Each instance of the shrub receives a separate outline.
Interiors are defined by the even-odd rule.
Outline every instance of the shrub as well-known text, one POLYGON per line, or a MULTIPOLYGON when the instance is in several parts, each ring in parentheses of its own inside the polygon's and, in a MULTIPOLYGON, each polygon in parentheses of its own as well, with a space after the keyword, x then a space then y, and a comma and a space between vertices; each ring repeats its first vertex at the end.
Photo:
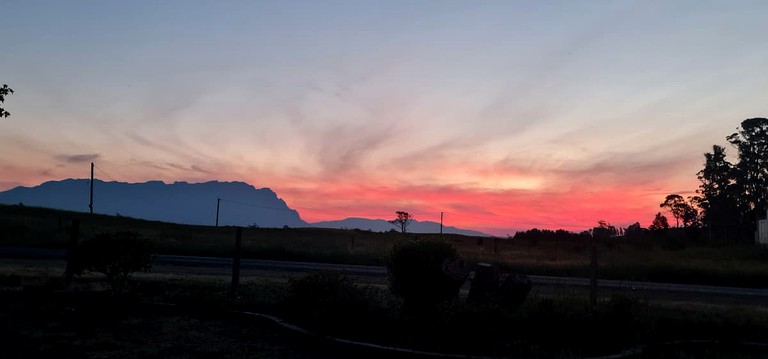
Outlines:
POLYGON ((140 237, 135 232, 116 232, 100 234, 89 240, 84 241, 79 247, 76 257, 76 272, 81 274, 85 271, 96 272, 104 274, 109 282, 113 291, 122 291, 126 286, 128 280, 133 273, 139 271, 147 272, 151 269, 152 255, 152 244, 148 239, 140 237))
POLYGON ((23 239, 30 231, 29 227, 22 224, 17 224, 12 223, 3 225, 0 229, 0 239, 23 239))
POLYGON ((325 327, 346 322, 365 311, 367 305, 365 301, 366 295, 364 290, 352 282, 350 278, 340 272, 321 271, 321 272, 312 273, 300 278, 290 280, 289 287, 284 303, 286 315, 305 322, 309 322, 310 326, 321 326, 325 327))
POLYGON ((22 280, 20 276, 19 275, 11 274, 10 275, 4 274, 0 274, 0 286, 7 287, 21 287, 22 285, 22 280))
POLYGON ((386 253, 384 260, 387 270, 390 289, 394 295, 402 298, 406 307, 416 307, 413 309, 426 309, 446 300, 455 298, 468 273, 461 257, 455 247, 450 241, 439 238, 426 238, 428 239, 399 241, 393 244, 386 253), (457 267, 457 263, 460 268, 458 272, 455 268, 451 270, 449 266, 457 267))

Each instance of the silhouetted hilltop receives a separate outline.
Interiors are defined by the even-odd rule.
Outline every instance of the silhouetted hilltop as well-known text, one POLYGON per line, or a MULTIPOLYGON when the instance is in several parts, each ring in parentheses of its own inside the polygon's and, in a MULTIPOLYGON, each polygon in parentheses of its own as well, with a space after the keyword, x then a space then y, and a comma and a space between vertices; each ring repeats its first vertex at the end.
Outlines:
MULTIPOLYGON (((369 230, 378 232, 396 230, 398 229, 386 220, 380 219, 348 218, 343 220, 318 222, 310 224, 314 227, 369 230)), ((437 222, 427 221, 418 221, 414 220, 407 229, 409 233, 439 233, 441 225, 437 222)), ((476 231, 460 229, 452 226, 443 226, 443 233, 448 233, 465 235, 470 236, 489 236, 488 234, 476 231)))
MULTIPOLYGON (((99 180, 94 180, 94 213, 127 216, 137 218, 188 224, 215 225, 217 197, 222 199, 219 214, 219 224, 244 226, 255 225, 262 227, 281 227, 285 225, 294 227, 307 226, 296 211, 292 209, 269 188, 258 188, 243 182, 222 182, 214 181, 202 183, 177 182, 169 184, 159 181, 140 183, 106 182, 99 180)), ((27 205, 88 212, 90 180, 84 179, 67 179, 59 181, 50 181, 34 187, 19 187, 0 193, 0 203, 11 204, 23 203, 27 205)))

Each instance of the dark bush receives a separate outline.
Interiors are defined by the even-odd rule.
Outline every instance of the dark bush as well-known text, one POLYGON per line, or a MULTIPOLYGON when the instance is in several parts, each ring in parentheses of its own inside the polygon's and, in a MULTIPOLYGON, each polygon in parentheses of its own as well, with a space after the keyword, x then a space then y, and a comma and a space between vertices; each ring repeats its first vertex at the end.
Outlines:
POLYGON ((138 271, 147 272, 151 269, 152 255, 152 244, 148 239, 140 237, 135 232, 116 232, 100 234, 89 240, 84 241, 78 249, 75 262, 76 272, 81 274, 86 271, 101 273, 105 275, 110 284, 113 291, 122 291, 126 286, 128 280, 133 273, 138 271))
POLYGON ((30 231, 29 227, 25 225, 21 224, 10 223, 3 226, 0 230, 0 239, 23 239, 30 231))
POLYGON ((391 246, 385 255, 384 261, 387 269, 390 289, 393 294, 402 298, 406 307, 418 308, 422 309, 433 307, 440 302, 457 297, 459 289, 466 278, 468 272, 464 263, 455 247, 450 241, 439 238, 425 238, 427 239, 399 241, 391 246))
POLYGON ((340 272, 333 272, 324 271, 309 274, 303 277, 291 280, 284 304, 286 315, 306 323, 313 327, 327 327, 334 322, 347 322, 353 317, 365 311, 367 305, 365 291, 354 283, 350 278, 340 272))
POLYGON ((0 286, 7 287, 21 287, 22 285, 22 280, 20 276, 18 275, 12 274, 8 275, 4 274, 0 276, 0 286))
POLYGON ((617 327, 626 326, 635 322, 640 318, 647 306, 646 302, 637 297, 620 294, 612 294, 606 305, 606 317, 618 323, 617 327))

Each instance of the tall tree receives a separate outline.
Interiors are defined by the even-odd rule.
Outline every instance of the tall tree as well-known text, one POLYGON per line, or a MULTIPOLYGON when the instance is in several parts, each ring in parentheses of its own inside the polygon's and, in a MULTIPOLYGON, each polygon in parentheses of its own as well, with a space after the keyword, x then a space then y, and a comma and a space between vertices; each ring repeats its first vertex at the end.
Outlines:
POLYGON ((712 152, 705 153, 705 164, 703 169, 698 172, 697 176, 701 183, 697 191, 698 195, 695 200, 702 211, 702 220, 710 229, 722 235, 724 239, 728 237, 729 233, 739 229, 739 215, 744 212, 739 206, 735 166, 726 159, 725 147, 714 145, 712 152))
POLYGON ((688 201, 678 194, 671 194, 665 197, 665 201, 660 204, 660 208, 667 208, 676 220, 676 227, 680 227, 680 222, 682 221, 684 227, 688 227, 696 225, 699 223, 699 213, 693 204, 693 200, 689 197, 688 201))
POLYGON ((388 222, 394 225, 400 229, 402 233, 406 233, 407 227, 411 224, 413 220, 413 216, 407 212, 403 211, 396 211, 397 218, 389 221, 388 222))
POLYGON ((666 208, 673 216, 676 220, 676 227, 680 227, 680 221, 683 217, 685 213, 685 199, 681 196, 677 194, 671 194, 666 196, 665 201, 658 205, 662 208, 666 208))
POLYGON ((683 227, 689 227, 698 226, 700 223, 700 217, 699 212, 694 205, 694 199, 689 196, 683 207, 682 215, 683 227))
POLYGON ((652 223, 649 227, 649 229, 654 231, 667 229, 669 228, 669 224, 667 218, 660 212, 658 212, 655 216, 655 217, 652 223))
MULTIPOLYGON (((5 99, 5 95, 6 96, 10 94, 12 94, 15 92, 10 88, 9 88, 7 84, 4 84, 0 89, 0 103, 3 103, 5 99)), ((4 109, 5 108, 0 107, 0 118, 5 117, 9 117, 10 113, 4 109)))
POLYGON ((741 126, 738 131, 727 137, 728 141, 737 148, 739 161, 736 165, 736 182, 743 199, 742 203, 753 215, 746 217, 750 222, 756 219, 757 211, 764 209, 768 195, 768 118, 751 118, 741 122, 741 126))

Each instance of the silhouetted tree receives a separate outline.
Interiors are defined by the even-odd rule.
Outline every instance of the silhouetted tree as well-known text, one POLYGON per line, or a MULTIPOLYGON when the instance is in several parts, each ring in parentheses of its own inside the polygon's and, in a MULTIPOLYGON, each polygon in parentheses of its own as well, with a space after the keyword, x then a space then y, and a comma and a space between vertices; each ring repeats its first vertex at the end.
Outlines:
POLYGON ((739 228, 739 215, 744 212, 743 208, 739 208, 738 194, 736 182, 736 171, 733 165, 726 160, 725 147, 714 145, 712 153, 705 153, 705 164, 703 169, 698 172, 697 176, 701 183, 697 191, 698 195, 695 199, 702 211, 702 221, 711 229, 719 232, 721 230, 726 237, 728 228, 739 228))
POLYGON ((742 229, 742 218, 747 211, 744 200, 740 200, 739 187, 736 181, 737 172, 735 166, 726 160, 725 147, 714 145, 711 152, 704 153, 704 167, 697 175, 700 182, 699 189, 695 191, 699 196, 693 197, 701 210, 701 220, 709 229, 710 236, 713 233, 720 235, 723 240, 727 241, 729 237, 738 237, 742 229))
POLYGON ((666 196, 665 201, 658 205, 662 208, 667 208, 676 220, 676 227, 680 227, 680 223, 682 220, 684 228, 696 225, 698 222, 698 211, 690 202, 693 200, 689 199, 688 201, 678 194, 671 194, 666 196))
POLYGON ((630 232, 637 231, 641 230, 642 228, 639 222, 635 222, 627 227, 626 232, 630 232))
POLYGON ((673 216, 676 220, 676 227, 679 227, 680 219, 682 218, 684 209, 683 210, 684 201, 683 197, 679 195, 675 194, 671 194, 666 196, 665 200, 659 206, 662 208, 666 208, 673 216))
POLYGON ((655 231, 667 229, 669 228, 669 224, 667 218, 660 212, 658 212, 655 216, 655 217, 652 223, 649 227, 650 230, 655 231))
POLYGON ((684 207, 683 214, 682 218, 684 227, 698 227, 700 224, 700 217, 698 209, 694 205, 694 200, 692 197, 688 197, 688 199, 684 207))
MULTIPOLYGON (((555 231, 546 229, 542 230, 535 228, 525 231, 517 231, 512 238, 515 240, 527 240, 535 243, 542 240, 555 240, 559 241, 576 240, 585 236, 583 235, 561 229, 555 231)), ((591 237, 591 234, 587 230, 586 237, 591 237)))
POLYGON ((616 227, 604 220, 598 220, 598 227, 593 228, 593 238, 606 238, 618 235, 619 233, 616 227))
POLYGON ((649 230, 642 228, 639 222, 636 222, 628 226, 624 232, 625 237, 634 238, 638 238, 640 237, 649 230))
POLYGON ((754 225, 757 213, 764 209, 768 195, 768 118, 751 118, 741 122, 741 126, 738 132, 734 133, 727 137, 728 141, 737 148, 739 161, 735 166, 736 174, 736 183, 740 195, 739 199, 745 211, 745 220, 754 225))
MULTIPOLYGON (((0 89, 0 103, 3 103, 5 99, 5 95, 6 96, 10 94, 12 94, 15 92, 10 88, 9 88, 7 84, 4 84, 0 89)), ((0 118, 5 117, 9 117, 10 113, 4 109, 5 108, 0 107, 0 118)))
POLYGON ((397 218, 389 221, 388 222, 394 225, 399 228, 402 233, 406 233, 407 227, 411 224, 413 220, 413 216, 407 212, 403 211, 396 211, 397 218))

